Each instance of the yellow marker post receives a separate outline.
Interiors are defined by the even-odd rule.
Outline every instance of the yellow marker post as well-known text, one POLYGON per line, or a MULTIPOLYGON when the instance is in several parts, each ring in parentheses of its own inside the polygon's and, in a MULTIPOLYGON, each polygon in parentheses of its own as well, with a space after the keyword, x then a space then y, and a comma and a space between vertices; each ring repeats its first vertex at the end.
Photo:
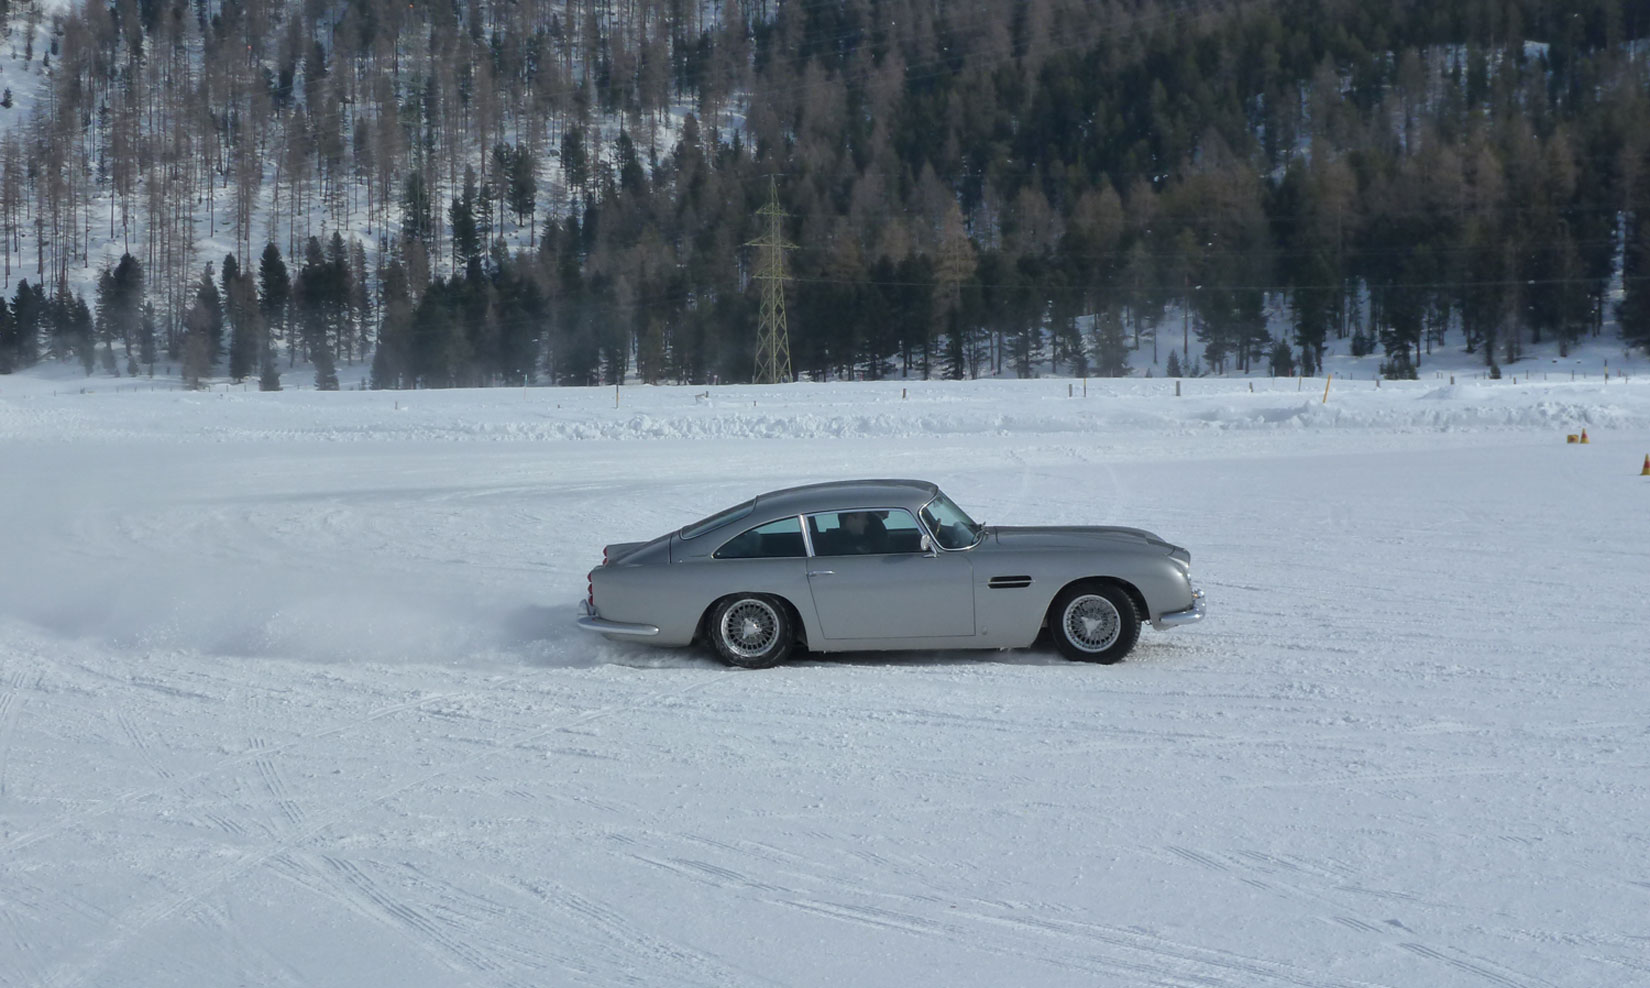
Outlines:
POLYGON ((1327 399, 1333 376, 1332 372, 1327 375, 1325 388, 1323 398, 1321 403, 1327 403, 1327 399))

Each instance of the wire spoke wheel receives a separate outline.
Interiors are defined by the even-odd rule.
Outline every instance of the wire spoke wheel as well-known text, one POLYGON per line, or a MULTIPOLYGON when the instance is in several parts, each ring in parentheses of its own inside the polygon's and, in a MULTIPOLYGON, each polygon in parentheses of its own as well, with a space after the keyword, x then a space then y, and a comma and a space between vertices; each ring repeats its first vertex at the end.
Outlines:
POLYGON ((787 615, 778 602, 764 595, 753 594, 729 599, 720 604, 712 615, 713 643, 723 658, 731 664, 749 667, 764 667, 782 661, 790 651, 792 627, 787 615))
POLYGON ((1067 605, 1064 614, 1062 624, 1072 643, 1085 651, 1100 653, 1115 644, 1122 629, 1122 619, 1116 607, 1104 597, 1094 594, 1086 594, 1076 598, 1067 605))
POLYGON ((1119 661, 1132 650, 1138 639, 1142 622, 1140 608, 1123 587, 1093 579, 1069 587, 1057 597, 1048 616, 1048 623, 1058 650, 1069 659, 1107 664, 1119 661))
POLYGON ((776 639, 779 621, 776 611, 765 602, 753 599, 746 599, 739 602, 725 612, 721 622, 721 630, 730 648, 742 657, 754 658, 770 648, 776 639))

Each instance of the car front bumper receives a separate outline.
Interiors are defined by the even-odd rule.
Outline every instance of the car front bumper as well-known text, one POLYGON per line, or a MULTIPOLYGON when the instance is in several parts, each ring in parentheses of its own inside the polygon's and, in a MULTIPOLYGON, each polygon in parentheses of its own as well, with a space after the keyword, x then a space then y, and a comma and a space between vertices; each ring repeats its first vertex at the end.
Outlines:
POLYGON ((1152 622, 1154 628, 1162 630, 1198 622, 1205 618, 1206 608, 1205 595, 1201 589, 1192 587, 1193 605, 1183 610, 1165 613, 1152 622))
POLYGON ((652 625, 624 623, 609 621, 600 617, 588 601, 580 601, 580 616, 577 621, 578 626, 583 629, 603 634, 630 637, 653 637, 659 635, 660 629, 652 625))

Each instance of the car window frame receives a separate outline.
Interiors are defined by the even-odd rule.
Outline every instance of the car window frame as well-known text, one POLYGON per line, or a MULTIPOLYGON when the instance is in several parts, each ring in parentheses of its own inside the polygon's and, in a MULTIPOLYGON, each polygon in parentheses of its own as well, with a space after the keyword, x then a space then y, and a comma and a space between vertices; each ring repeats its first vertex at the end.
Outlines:
POLYGON ((918 513, 903 505, 887 505, 883 506, 855 506, 803 512, 798 516, 802 519, 804 539, 811 558, 858 558, 888 555, 921 555, 925 551, 921 548, 911 551, 822 555, 815 551, 812 531, 807 519, 820 515, 828 514, 839 515, 860 512, 903 512, 913 520, 915 529, 919 534, 919 545, 921 537, 927 537, 931 545, 934 540, 918 513))
POLYGON ((778 516, 743 530, 726 540, 710 553, 710 558, 720 562, 730 562, 744 560, 792 559, 806 559, 813 555, 805 521, 802 514, 778 516), (797 521, 802 537, 804 552, 801 556, 744 556, 724 557, 718 554, 729 545, 753 531, 788 520, 797 521))
POLYGON ((942 492, 936 492, 934 496, 925 501, 915 514, 924 531, 928 534, 933 548, 940 552, 968 552, 979 546, 984 539, 985 533, 985 526, 976 521, 959 506, 942 492), (967 518, 973 526, 973 541, 965 546, 954 548, 944 545, 936 533, 929 526, 924 514, 932 503, 943 498, 967 518))

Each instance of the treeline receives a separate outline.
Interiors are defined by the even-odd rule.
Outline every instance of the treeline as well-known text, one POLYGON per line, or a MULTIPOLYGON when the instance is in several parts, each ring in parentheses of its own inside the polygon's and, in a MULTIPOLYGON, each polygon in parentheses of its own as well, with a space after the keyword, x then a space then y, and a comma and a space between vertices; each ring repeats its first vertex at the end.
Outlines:
POLYGON ((63 352, 130 371, 160 353, 192 375, 278 376, 281 361, 311 360, 322 386, 336 382, 336 362, 367 359, 376 386, 749 379, 757 318, 752 242, 770 173, 779 175, 788 221, 792 363, 812 376, 1028 374, 1050 361, 1062 371, 1117 375, 1175 355, 1175 370, 1315 370, 1331 341, 1386 355, 1388 374, 1409 375, 1452 330, 1492 368, 1542 340, 1567 345, 1616 321, 1629 344, 1650 344, 1650 12, 1623 0, 1441 0, 1423 5, 1297 0, 1174 3, 1127 0, 765 0, 285 4, 267 0, 94 2, 62 23, 54 46, 52 114, 0 142, 0 234, 7 267, 32 276, 7 307, 0 367, 63 352), (278 317, 238 264, 200 254, 211 237, 233 239, 235 257, 303 258, 278 317), (115 275, 129 259, 145 286, 106 321, 101 279, 95 313, 67 286, 115 275), (1285 340, 1268 331, 1282 310, 1291 328, 1285 340))

